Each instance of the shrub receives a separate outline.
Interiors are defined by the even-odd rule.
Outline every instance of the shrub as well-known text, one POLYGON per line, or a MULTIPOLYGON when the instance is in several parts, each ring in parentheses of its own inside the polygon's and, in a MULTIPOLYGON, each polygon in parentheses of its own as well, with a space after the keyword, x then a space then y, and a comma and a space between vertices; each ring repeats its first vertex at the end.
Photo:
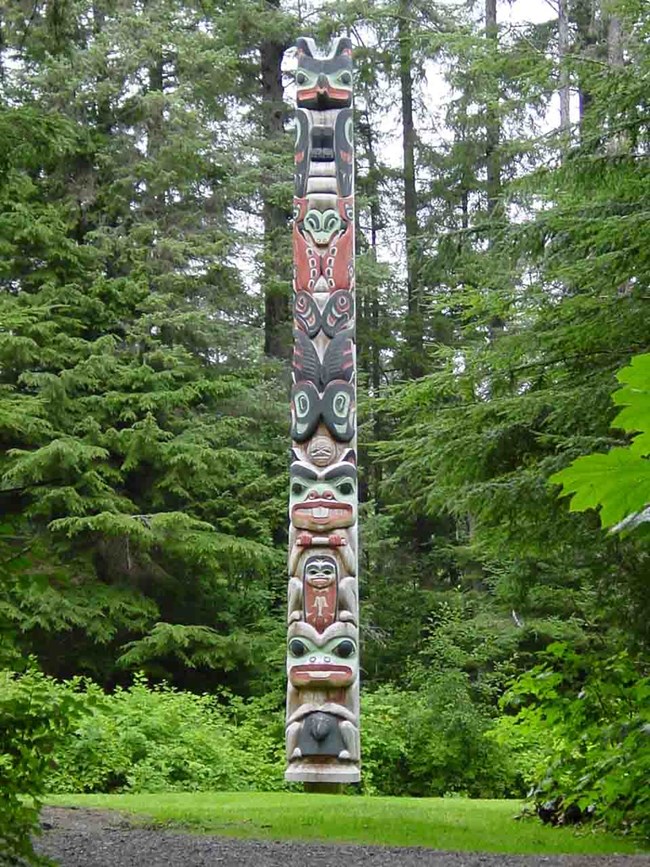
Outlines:
POLYGON ((230 790, 279 787, 282 783, 281 767, 274 763, 273 738, 269 735, 270 717, 261 704, 232 699, 230 708, 217 696, 191 694, 164 685, 149 688, 139 676, 128 690, 119 688, 111 695, 106 695, 95 685, 86 683, 84 692, 85 712, 74 732, 56 752, 57 765, 49 780, 49 791, 54 792, 105 792, 118 791, 141 792, 230 790))
POLYGON ((532 785, 531 796, 538 807, 552 801, 559 819, 587 811, 612 829, 632 829, 643 835, 650 834, 650 792, 647 783, 650 778, 650 679, 642 674, 625 652, 604 659, 594 654, 578 655, 565 643, 555 643, 547 649, 548 661, 516 678, 503 700, 504 709, 516 710, 516 716, 502 719, 497 727, 497 737, 503 739, 517 737, 523 759, 519 770, 532 785))
POLYGON ((392 795, 437 796, 448 794, 461 794, 473 797, 496 797, 512 794, 514 776, 510 770, 505 749, 487 736, 493 723, 485 708, 475 703, 471 696, 467 676, 458 670, 432 674, 426 685, 417 690, 403 691, 385 686, 364 697, 362 734, 363 746, 364 787, 366 791, 392 795))
POLYGON ((46 787, 46 779, 52 763, 52 752, 61 744, 78 709, 78 702, 72 693, 62 690, 55 681, 33 670, 21 675, 3 669, 0 673, 0 851, 8 864, 38 863, 41 859, 35 856, 30 836, 37 831, 41 799, 46 787))
POLYGON ((233 744, 246 756, 246 776, 247 786, 263 791, 283 790, 287 785, 284 780, 285 760, 284 694, 280 697, 270 694, 263 696, 245 700, 237 696, 230 696, 227 707, 232 729, 233 744))

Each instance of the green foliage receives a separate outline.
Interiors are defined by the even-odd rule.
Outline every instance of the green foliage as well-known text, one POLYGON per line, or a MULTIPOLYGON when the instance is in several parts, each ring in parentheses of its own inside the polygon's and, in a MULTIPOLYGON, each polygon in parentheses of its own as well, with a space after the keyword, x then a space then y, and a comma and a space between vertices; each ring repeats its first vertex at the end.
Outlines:
MULTIPOLYGON (((472 25, 446 41, 451 90, 445 120, 454 135, 419 153, 422 298, 428 335, 426 376, 404 384, 387 374, 383 395, 372 405, 377 423, 369 443, 376 462, 373 510, 366 535, 365 594, 370 627, 365 651, 373 681, 422 679, 420 672, 462 672, 470 678, 473 708, 497 717, 497 702, 508 678, 536 668, 546 647, 560 641, 585 658, 645 655, 650 644, 649 555, 641 534, 602 534, 593 514, 570 515, 551 491, 548 480, 577 458, 576 467, 617 467, 609 476, 619 502, 616 513, 601 514, 608 524, 641 522, 649 499, 647 491, 647 362, 635 360, 618 398, 625 408, 614 422, 610 396, 618 369, 648 349, 647 306, 650 260, 647 94, 642 94, 634 71, 649 66, 648 17, 636 0, 621 0, 603 7, 585 2, 586 20, 569 22, 576 51, 549 69, 544 65, 556 55, 556 22, 498 31, 490 47, 472 25), (534 127, 569 62, 569 83, 581 93, 580 121, 569 134, 534 127), (624 57, 616 64, 607 41, 609 16, 617 16, 625 41, 624 57), (492 158, 492 201, 485 183, 492 158), (627 438, 611 435, 612 424, 629 433, 627 438), (490 122, 498 128, 489 149, 490 122)), ((538 778, 546 747, 564 739, 561 721, 529 738, 505 716, 496 726, 508 734, 497 742, 507 749, 510 785, 522 790, 538 778)), ((638 782, 646 769, 636 732, 623 749, 638 782)), ((558 746, 556 775, 574 773, 571 754, 558 746)), ((613 826, 624 821, 618 807, 604 796, 598 802, 613 826)), ((619 690, 616 673, 602 670, 601 688, 619 690)), ((581 505, 598 506, 596 489, 583 488, 581 505)))
POLYGON ((41 863, 34 853, 30 837, 38 831, 38 817, 43 795, 49 785, 49 776, 54 754, 69 732, 74 715, 78 709, 78 703, 72 692, 65 692, 52 680, 33 670, 20 675, 6 670, 0 670, 0 849, 3 864, 41 863))
MULTIPOLYGON (((74 729, 53 753, 53 767, 47 782, 49 792, 127 792, 276 790, 285 787, 282 697, 280 693, 247 700, 221 691, 218 695, 198 695, 165 686, 149 688, 144 678, 138 676, 132 686, 107 694, 93 683, 74 680, 60 686, 61 696, 74 696, 82 708, 74 729)), ((424 687, 407 691, 386 685, 362 697, 363 726, 364 792, 386 795, 419 795, 464 794, 494 797, 514 793, 508 753, 487 735, 493 723, 486 711, 473 703, 467 678, 454 672, 432 677, 424 687)))
POLYGON ((576 459, 569 466, 550 477, 550 483, 562 485, 562 495, 571 494, 570 511, 582 511, 592 508, 600 508, 601 526, 617 529, 631 529, 650 520, 650 513, 646 507, 650 504, 650 396, 650 353, 633 357, 631 364, 617 373, 617 379, 625 385, 613 393, 613 403, 624 407, 612 421, 612 426, 634 435, 628 447, 617 447, 604 454, 588 455, 576 459))
POLYGON ((625 652, 609 657, 594 654, 578 654, 565 644, 555 643, 547 648, 546 661, 516 679, 502 700, 504 709, 516 715, 502 717, 497 724, 495 736, 499 742, 515 743, 522 775, 526 783, 532 784, 535 803, 556 800, 564 813, 572 804, 583 810, 592 807, 596 819, 613 828, 624 828, 648 836, 650 832, 650 796, 647 785, 650 768, 650 680, 625 652))
POLYGON ((402 690, 386 685, 364 696, 362 707, 363 786, 366 793, 422 796, 461 795, 472 797, 500 797, 517 794, 509 767, 507 752, 487 736, 492 721, 484 708, 473 701, 467 678, 459 672, 431 673, 426 685, 418 690, 402 690))
POLYGON ((0 533, 0 630, 17 653, 35 653, 47 671, 63 677, 82 672, 112 684, 127 666, 180 678, 179 660, 193 662, 192 683, 202 689, 207 671, 221 671, 222 681, 250 682, 270 651, 265 638, 279 602, 275 576, 282 559, 273 546, 284 541, 284 397, 261 362, 254 311, 244 276, 232 262, 241 246, 236 210, 243 180, 234 153, 227 97, 242 69, 229 27, 212 28, 204 9, 170 0, 153 7, 77 0, 66 5, 61 28, 42 7, 27 20, 18 6, 3 18, 3 52, 15 57, 0 83, 0 129, 6 132, 0 175, 0 501, 4 518, 0 533))
POLYGON ((107 695, 96 685, 73 682, 60 688, 62 694, 79 695, 85 709, 74 731, 54 753, 55 767, 47 782, 49 792, 103 792, 122 791, 137 792, 241 790, 259 788, 270 790, 283 787, 283 764, 280 758, 281 719, 266 699, 244 701, 222 696, 198 695, 164 686, 149 689, 144 679, 137 678, 132 686, 107 695))
MULTIPOLYGON (((66 736, 49 745, 48 774, 39 784, 51 792, 128 792, 277 790, 285 787, 282 697, 280 692, 246 700, 225 692, 213 695, 182 692, 166 685, 149 688, 141 675, 131 686, 107 694, 94 683, 77 679, 59 685, 42 677, 50 701, 63 709, 55 721, 74 711, 66 736)), ((376 794, 429 796, 447 794, 493 797, 514 793, 507 751, 488 736, 492 723, 488 713, 473 702, 467 678, 455 671, 431 677, 422 688, 405 691, 387 685, 363 696, 364 791, 376 794)), ((5 684, 3 694, 7 702, 12 695, 5 684)))
MULTIPOLYGON (((650 193, 648 172, 639 171, 648 136, 633 105, 639 94, 632 63, 614 71, 604 63, 581 66, 590 106, 577 139, 566 153, 559 138, 532 139, 526 122, 503 128, 500 149, 508 159, 519 153, 517 169, 502 173, 502 200, 518 213, 515 221, 488 219, 470 175, 465 213, 459 207, 463 184, 457 174, 460 155, 442 163, 453 194, 445 213, 449 232, 441 240, 438 220, 427 228, 436 257, 430 317, 443 317, 451 330, 430 348, 430 373, 419 380, 394 386, 381 403, 385 439, 374 447, 384 478, 376 497, 389 517, 390 552, 375 563, 383 588, 392 585, 418 599, 409 612, 419 623, 409 626, 419 652, 431 608, 421 590, 480 595, 479 607, 503 628, 508 618, 523 625, 512 631, 511 663, 523 667, 553 639, 571 640, 586 648, 592 641, 594 622, 618 650, 618 642, 648 643, 647 551, 634 538, 614 539, 595 533, 593 515, 569 516, 548 488, 548 480, 571 459, 612 445, 610 394, 616 369, 647 344, 647 287, 650 280, 647 209, 650 193), (602 138, 613 115, 628 146, 617 148, 602 138), (533 152, 519 152, 533 141, 533 152)), ((648 64, 646 19, 634 3, 616 4, 630 38, 628 48, 641 66, 648 64)), ((482 125, 481 110, 495 81, 458 94, 472 109, 472 123, 482 125)), ((476 139, 456 126, 455 146, 466 158, 476 139)), ((515 101, 523 84, 509 72, 499 84, 515 101)), ((498 37, 502 60, 509 49, 524 51, 504 34, 498 37)), ((456 69, 461 71, 475 59, 471 52, 456 69)), ((474 170, 480 153, 471 158, 474 170)))

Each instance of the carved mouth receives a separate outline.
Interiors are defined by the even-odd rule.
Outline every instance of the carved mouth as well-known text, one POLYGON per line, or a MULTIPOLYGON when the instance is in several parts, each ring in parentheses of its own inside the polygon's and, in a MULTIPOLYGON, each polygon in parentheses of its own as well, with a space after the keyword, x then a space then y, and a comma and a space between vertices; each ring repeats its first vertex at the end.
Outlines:
POLYGON ((350 91, 342 89, 329 87, 324 88, 320 87, 308 89, 298 89, 297 92, 298 99, 301 101, 318 99, 319 97, 326 96, 330 99, 337 101, 347 101, 350 97, 350 91))
POLYGON ((298 513, 302 516, 307 517, 316 523, 326 525, 335 520, 346 519, 352 515, 352 505, 326 500, 312 500, 307 502, 295 505, 292 509, 292 518, 295 523, 295 518, 298 513))
POLYGON ((331 684, 335 685, 348 683, 353 678, 353 672, 350 667, 323 663, 322 664, 302 665, 292 667, 290 674, 292 682, 301 684, 310 683, 317 681, 326 681, 331 684))
POLYGON ((335 578, 325 578, 307 577, 307 583, 316 589, 326 589, 334 583, 335 578))

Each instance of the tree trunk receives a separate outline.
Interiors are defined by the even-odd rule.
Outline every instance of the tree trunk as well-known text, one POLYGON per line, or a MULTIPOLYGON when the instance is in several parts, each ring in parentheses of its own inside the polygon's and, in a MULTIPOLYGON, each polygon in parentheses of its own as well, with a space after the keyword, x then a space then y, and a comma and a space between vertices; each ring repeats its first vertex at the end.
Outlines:
MULTIPOLYGON (((488 215, 491 219, 499 216, 501 209, 501 172, 499 151, 500 127, 498 113, 495 107, 497 96, 497 92, 495 88, 492 105, 488 104, 486 114, 486 162, 488 215)), ((485 0, 485 23, 486 37, 490 42, 495 52, 498 50, 497 0, 485 0)))
MULTIPOLYGON (((593 56, 598 40, 596 23, 595 0, 576 0, 573 4, 573 15, 577 30, 578 50, 587 57, 593 56)), ((579 109, 580 121, 582 122, 592 100, 592 96, 583 78, 579 83, 579 109)))
MULTIPOLYGON (((624 68, 624 36, 621 18, 616 15, 608 15, 608 0, 602 0, 602 14, 607 22, 607 55, 609 66, 616 70, 624 68)), ((625 151, 629 145, 629 139, 623 130, 615 130, 608 140, 607 145, 607 152, 612 155, 625 151)))
POLYGON ((401 0, 398 16, 399 64, 402 117, 402 141, 404 172, 404 218, 406 242, 407 282, 407 305, 406 336, 408 355, 405 373, 413 379, 423 374, 421 357, 423 339, 421 313, 418 236, 417 194, 415 179, 415 131, 413 115, 413 84, 411 72, 412 63, 410 15, 408 0, 401 0))
MULTIPOLYGON (((379 287, 374 283, 356 297, 364 299, 363 315, 366 325, 365 331, 367 344, 359 358, 359 369, 367 371, 373 399, 379 397, 381 382, 381 350, 379 334, 380 318, 379 287)), ((380 172, 375 149, 375 143, 369 110, 367 106, 361 115, 358 127, 360 139, 363 143, 368 164, 368 171, 365 186, 365 193, 369 202, 369 240, 370 252, 373 262, 377 261, 378 234, 382 224, 379 200, 379 182, 380 172)), ((383 473, 382 462, 366 460, 367 471, 365 481, 360 484, 359 491, 360 501, 364 502, 373 497, 378 504, 380 497, 379 491, 383 473)), ((375 407, 372 413, 373 433, 376 441, 381 440, 381 423, 379 411, 375 407)), ((366 107, 370 98, 366 93, 366 107)))
POLYGON ((570 143, 570 83, 569 70, 567 66, 567 60, 570 45, 568 13, 568 0, 558 0, 558 42, 560 77, 560 87, 559 91, 560 101, 560 131, 563 152, 567 149, 570 143))
MULTIPOLYGON (((276 179, 272 169, 266 169, 263 173, 261 188, 263 204, 262 212, 264 233, 262 281, 265 300, 264 327, 264 351, 266 355, 277 358, 288 358, 291 351, 289 322, 290 266, 277 253, 287 247, 289 212, 266 194, 276 179)), ((277 41, 263 40, 260 46, 260 66, 262 90, 262 108, 261 125, 264 144, 268 143, 270 156, 273 152, 273 145, 283 138, 285 111, 281 65, 285 46, 277 41)), ((279 0, 269 0, 269 5, 279 8, 279 0)))
MULTIPOLYGON (((609 15, 607 18, 607 36, 608 62, 611 67, 622 68, 624 64, 624 44, 622 23, 620 18, 616 15, 609 15)), ((607 3, 604 4, 603 14, 607 15, 607 3)))
MULTIPOLYGON (((379 194, 378 183, 379 171, 375 149, 375 143, 368 109, 366 107, 359 125, 359 132, 364 144, 368 163, 368 173, 366 181, 366 191, 369 201, 370 233, 369 232, 370 251, 373 261, 377 260, 378 233, 381 225, 381 214, 379 204, 379 194)), ((365 294, 369 301, 365 318, 372 330, 372 338, 369 343, 368 350, 368 373, 374 396, 378 395, 381 381, 380 360, 380 350, 378 338, 379 320, 379 300, 377 286, 372 286, 370 292, 365 294)))
POLYGON ((622 67, 624 62, 623 49, 623 33, 621 20, 617 16, 613 16, 609 19, 608 28, 608 58, 611 66, 622 67))

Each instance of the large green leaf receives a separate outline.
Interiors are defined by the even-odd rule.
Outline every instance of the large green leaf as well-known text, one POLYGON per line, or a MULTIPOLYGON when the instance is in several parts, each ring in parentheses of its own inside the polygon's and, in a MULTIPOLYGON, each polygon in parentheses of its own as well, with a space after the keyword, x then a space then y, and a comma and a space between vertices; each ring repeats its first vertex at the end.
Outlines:
POLYGON ((643 508, 650 499, 650 462, 633 453, 630 448, 613 448, 607 453, 580 457, 563 470, 551 476, 551 482, 561 484, 563 488, 562 495, 573 494, 570 506, 571 511, 584 511, 591 508, 600 508, 600 516, 603 527, 610 527, 643 508))
POLYGON ((612 422, 613 427, 619 427, 629 433, 637 433, 631 447, 634 452, 644 457, 650 456, 650 352, 633 358, 631 364, 618 372, 617 377, 624 385, 613 394, 614 403, 623 407, 612 422))
POLYGON ((616 530, 631 529, 650 519, 650 511, 645 508, 650 502, 650 353, 634 357, 629 366, 622 369, 616 376, 625 385, 613 394, 613 402, 624 407, 613 420, 613 425, 636 435, 628 447, 614 447, 607 453, 579 457, 564 469, 550 477, 550 483, 562 485, 562 496, 572 494, 570 511, 584 511, 591 508, 599 509, 602 527, 612 527, 616 530))

